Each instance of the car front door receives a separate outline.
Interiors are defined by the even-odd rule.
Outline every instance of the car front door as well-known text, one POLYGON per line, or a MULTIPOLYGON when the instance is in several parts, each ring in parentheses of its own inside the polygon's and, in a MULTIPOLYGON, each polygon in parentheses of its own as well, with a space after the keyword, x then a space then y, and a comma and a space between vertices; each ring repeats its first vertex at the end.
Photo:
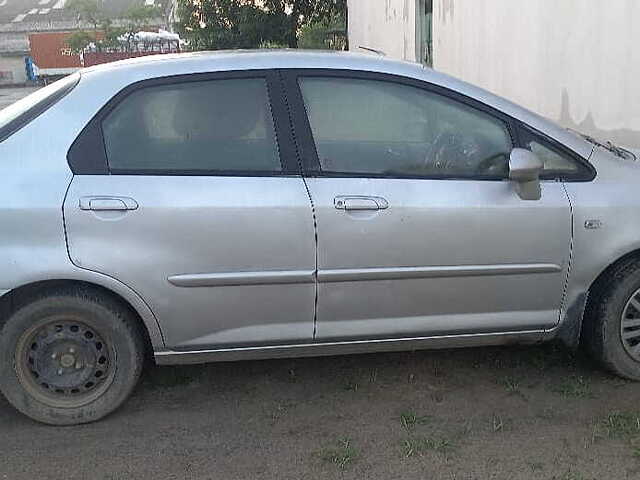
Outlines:
POLYGON ((308 194, 298 168, 286 110, 276 75, 271 72, 260 71, 180 76, 151 80, 130 86, 110 101, 85 129, 70 150, 69 161, 75 174, 65 200, 64 211, 70 258, 78 266, 112 276, 134 289, 149 305, 159 321, 167 347, 184 350, 308 342, 313 336, 315 289, 315 248, 313 216, 308 194))
POLYGON ((571 225, 570 206, 561 182, 542 181, 542 197, 536 201, 521 200, 508 176, 508 157, 515 144, 513 122, 487 107, 418 81, 368 73, 319 71, 287 71, 287 90, 294 108, 294 119, 317 223, 318 261, 317 340, 355 340, 548 329, 558 322, 570 257, 571 225))

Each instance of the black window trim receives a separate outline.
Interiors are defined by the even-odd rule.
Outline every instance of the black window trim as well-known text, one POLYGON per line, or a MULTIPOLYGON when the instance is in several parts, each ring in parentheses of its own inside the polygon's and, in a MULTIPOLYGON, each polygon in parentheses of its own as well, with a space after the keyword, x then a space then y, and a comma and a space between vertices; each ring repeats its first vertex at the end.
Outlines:
POLYGON ((171 75, 142 80, 128 85, 113 96, 87 124, 72 144, 67 154, 67 161, 72 172, 77 175, 137 175, 160 176, 226 176, 249 177, 281 177, 301 175, 295 146, 289 123, 289 116, 281 84, 276 69, 255 69, 171 75), (122 102, 134 92, 149 87, 215 80, 245 79, 260 78, 265 80, 273 121, 276 144, 282 169, 278 171, 243 170, 135 169, 111 168, 108 162, 101 122, 122 102))
POLYGON ((578 182, 591 181, 595 176, 595 169, 587 160, 572 150, 511 116, 480 101, 445 87, 417 79, 394 74, 357 70, 320 68, 322 69, 279 69, 287 96, 286 100, 291 109, 291 125, 304 175, 308 177, 359 178, 420 179, 430 180, 505 181, 509 179, 505 176, 485 175, 464 176, 452 175, 412 175, 339 172, 325 172, 321 169, 314 139, 298 79, 302 77, 339 78, 385 81, 414 87, 440 95, 494 117, 505 125, 511 138, 513 148, 522 148, 519 131, 524 127, 533 132, 539 137, 583 166, 583 176, 541 176, 542 180, 578 182))

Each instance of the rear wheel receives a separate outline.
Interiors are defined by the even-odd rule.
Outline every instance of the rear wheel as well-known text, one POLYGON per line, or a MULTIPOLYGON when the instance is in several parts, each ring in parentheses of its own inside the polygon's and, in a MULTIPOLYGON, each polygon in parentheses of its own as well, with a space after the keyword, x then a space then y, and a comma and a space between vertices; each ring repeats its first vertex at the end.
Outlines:
POLYGON ((114 299, 90 290, 81 288, 63 290, 37 299, 19 308, 7 319, 0 332, 0 389, 11 404, 24 414, 40 422, 57 425, 66 425, 86 423, 100 419, 120 406, 130 394, 138 381, 143 363, 144 345, 132 312, 114 299))
POLYGON ((585 317, 583 332, 583 338, 588 349, 606 368, 619 375, 634 380, 640 380, 640 262, 633 260, 620 265, 600 279, 591 295, 585 317))

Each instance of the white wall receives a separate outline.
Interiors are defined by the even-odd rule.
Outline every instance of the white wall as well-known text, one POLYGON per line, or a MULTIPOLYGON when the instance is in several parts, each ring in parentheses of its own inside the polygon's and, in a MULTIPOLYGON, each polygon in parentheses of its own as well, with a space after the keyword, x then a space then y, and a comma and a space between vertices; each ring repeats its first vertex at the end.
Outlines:
POLYGON ((348 0, 349 16, 349 44, 352 51, 364 53, 360 46, 381 50, 390 58, 412 61, 416 61, 416 0, 348 0))
POLYGON ((478 85, 510 99, 566 126, 631 147, 640 148, 640 1, 633 0, 434 0, 434 68, 478 85))

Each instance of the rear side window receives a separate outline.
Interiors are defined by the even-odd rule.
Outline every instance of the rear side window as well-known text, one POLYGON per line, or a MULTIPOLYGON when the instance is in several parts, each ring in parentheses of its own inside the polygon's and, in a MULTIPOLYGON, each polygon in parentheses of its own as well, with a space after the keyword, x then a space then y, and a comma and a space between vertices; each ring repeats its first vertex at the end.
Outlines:
POLYGON ((77 84, 80 78, 80 74, 76 73, 60 80, 40 89, 24 98, 1 110, 0 111, 0 143, 43 113, 73 89, 77 84))
POLYGON ((261 78, 195 81, 147 87, 136 90, 119 103, 102 121, 104 145, 110 170, 114 173, 146 173, 169 174, 208 172, 278 172, 282 170, 278 152, 266 81, 261 78))

